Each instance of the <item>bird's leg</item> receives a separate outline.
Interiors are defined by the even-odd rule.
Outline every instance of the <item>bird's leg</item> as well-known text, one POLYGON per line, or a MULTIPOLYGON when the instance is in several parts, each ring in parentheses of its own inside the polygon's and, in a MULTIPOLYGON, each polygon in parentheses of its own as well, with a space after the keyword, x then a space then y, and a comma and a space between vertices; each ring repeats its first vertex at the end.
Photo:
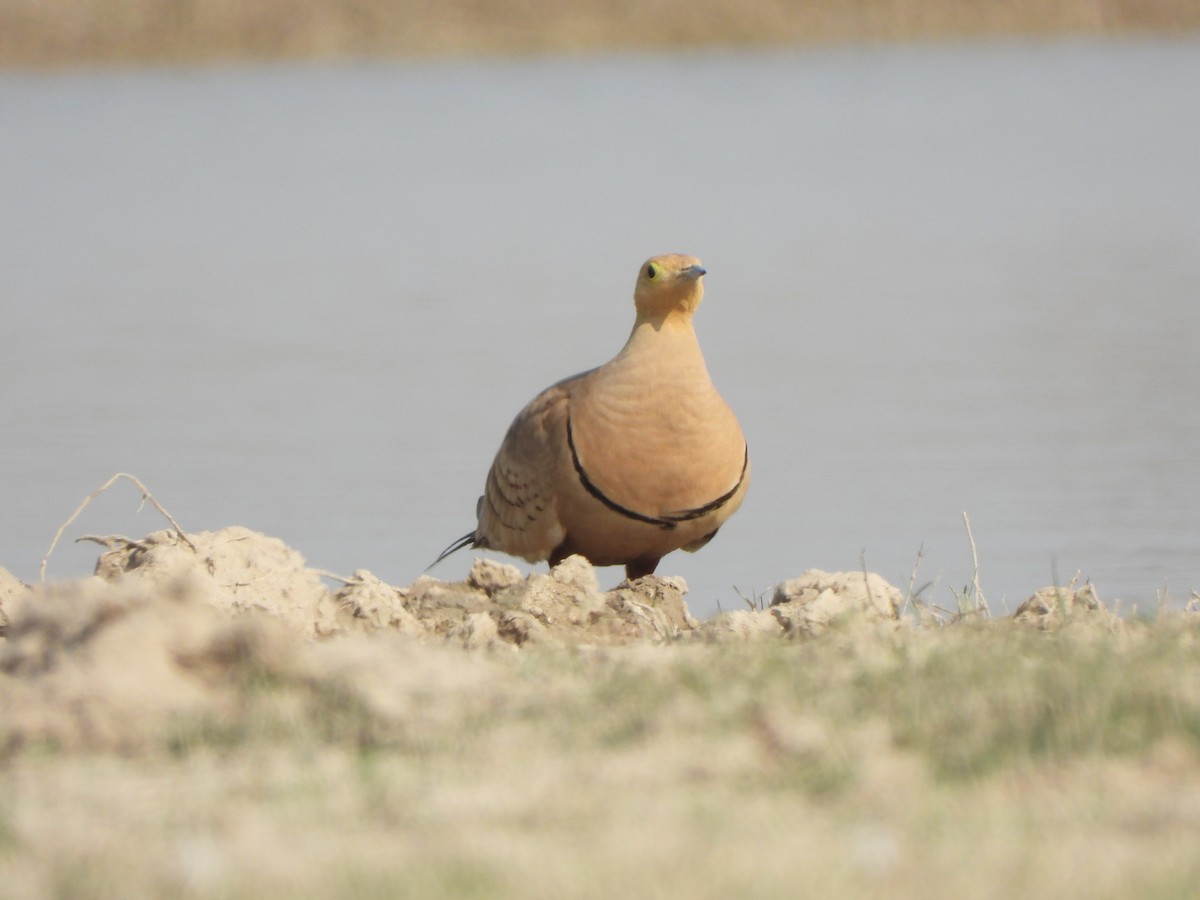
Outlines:
POLYGON ((626 578, 631 581, 644 576, 653 574, 661 558, 661 557, 650 558, 644 557, 629 562, 625 564, 626 578))

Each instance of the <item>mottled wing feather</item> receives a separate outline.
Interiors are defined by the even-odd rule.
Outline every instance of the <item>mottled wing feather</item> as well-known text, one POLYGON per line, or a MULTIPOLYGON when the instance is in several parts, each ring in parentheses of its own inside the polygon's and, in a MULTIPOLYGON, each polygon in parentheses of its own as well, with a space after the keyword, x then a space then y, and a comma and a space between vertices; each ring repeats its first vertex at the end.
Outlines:
POLYGON ((556 492, 559 488, 566 459, 565 420, 573 378, 555 385, 540 394, 519 413, 508 430, 489 472, 478 515, 477 541, 479 545, 536 561, 547 558, 562 541, 564 532, 557 515, 556 492))

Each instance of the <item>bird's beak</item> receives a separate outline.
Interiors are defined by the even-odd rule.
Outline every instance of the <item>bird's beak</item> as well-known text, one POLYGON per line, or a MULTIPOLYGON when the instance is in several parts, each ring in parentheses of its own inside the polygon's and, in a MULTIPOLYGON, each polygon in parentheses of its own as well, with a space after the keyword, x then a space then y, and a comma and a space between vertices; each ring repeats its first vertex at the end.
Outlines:
POLYGON ((706 269, 698 265, 693 265, 684 270, 681 274, 687 277, 697 279, 706 274, 706 269))

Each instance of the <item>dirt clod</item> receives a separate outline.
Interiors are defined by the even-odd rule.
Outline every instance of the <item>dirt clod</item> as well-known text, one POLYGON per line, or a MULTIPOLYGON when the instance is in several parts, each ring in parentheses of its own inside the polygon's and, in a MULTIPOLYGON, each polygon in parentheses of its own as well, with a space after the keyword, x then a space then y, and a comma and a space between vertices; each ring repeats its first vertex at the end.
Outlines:
POLYGON ((1020 605, 1013 616, 1016 621, 1032 625, 1044 630, 1053 630, 1069 623, 1084 623, 1109 628, 1119 627, 1120 620, 1101 604, 1093 585, 1086 584, 1076 589, 1050 586, 1040 589, 1020 605))
POLYGON ((800 576, 777 585, 769 609, 789 637, 818 636, 833 627, 857 623, 875 623, 898 620, 902 599, 899 590, 874 573, 848 572, 831 573, 812 568, 800 576))

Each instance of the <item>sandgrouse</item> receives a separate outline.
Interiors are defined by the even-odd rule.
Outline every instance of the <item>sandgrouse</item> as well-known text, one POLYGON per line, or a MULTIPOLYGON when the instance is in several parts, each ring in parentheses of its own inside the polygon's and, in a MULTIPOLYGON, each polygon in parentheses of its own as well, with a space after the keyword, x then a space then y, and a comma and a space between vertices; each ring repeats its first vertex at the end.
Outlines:
POLYGON ((678 548, 693 552, 706 544, 742 503, 751 473, 747 446, 735 414, 713 386, 691 322, 703 295, 704 269, 695 257, 673 254, 654 257, 641 266, 634 291, 636 320, 624 348, 606 364, 558 382, 540 393, 515 417, 497 453, 476 508, 477 527, 442 552, 437 561, 465 546, 496 550, 532 561, 548 560, 552 565, 577 552, 597 566, 624 565, 628 579, 653 573, 662 556, 678 548))

